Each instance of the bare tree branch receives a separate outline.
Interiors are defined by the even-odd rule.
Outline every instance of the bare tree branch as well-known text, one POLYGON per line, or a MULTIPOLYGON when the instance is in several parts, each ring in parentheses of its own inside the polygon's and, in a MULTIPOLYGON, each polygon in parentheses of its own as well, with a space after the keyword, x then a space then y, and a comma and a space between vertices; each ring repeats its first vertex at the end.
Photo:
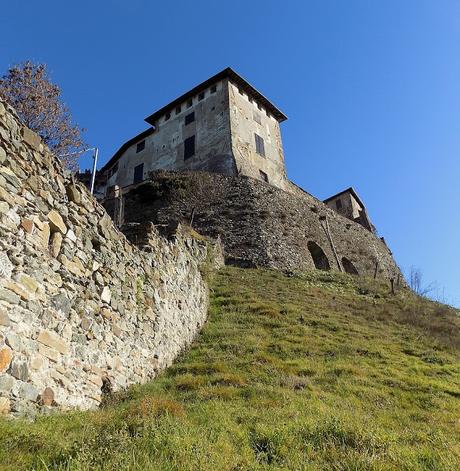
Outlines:
POLYGON ((51 82, 45 64, 35 64, 29 61, 12 66, 0 80, 0 97, 13 107, 24 124, 38 134, 50 149, 63 163, 69 170, 74 170, 78 167, 76 153, 83 151, 86 145, 81 136, 83 130, 73 123, 69 108, 61 100, 61 91, 59 87, 51 82))

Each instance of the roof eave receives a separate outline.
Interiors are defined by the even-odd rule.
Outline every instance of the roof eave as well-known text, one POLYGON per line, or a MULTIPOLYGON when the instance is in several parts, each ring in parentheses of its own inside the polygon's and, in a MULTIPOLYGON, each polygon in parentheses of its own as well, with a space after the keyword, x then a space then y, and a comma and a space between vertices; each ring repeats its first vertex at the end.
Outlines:
POLYGON ((155 125, 157 119, 180 104, 204 90, 214 83, 224 78, 228 78, 236 83, 247 92, 249 92, 257 100, 280 122, 287 120, 287 116, 283 113, 247 81, 233 70, 229 66, 227 68, 201 83, 189 91, 174 100, 146 118, 145 121, 151 125, 155 125))

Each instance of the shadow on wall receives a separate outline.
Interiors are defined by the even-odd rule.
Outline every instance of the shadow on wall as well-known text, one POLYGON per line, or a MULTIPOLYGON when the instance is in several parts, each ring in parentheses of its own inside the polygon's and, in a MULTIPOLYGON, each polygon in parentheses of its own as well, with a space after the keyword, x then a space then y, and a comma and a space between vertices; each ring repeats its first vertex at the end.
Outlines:
POLYGON ((320 246, 313 241, 309 241, 307 245, 309 251, 311 255, 316 269, 323 270, 330 270, 330 265, 326 255, 320 246))

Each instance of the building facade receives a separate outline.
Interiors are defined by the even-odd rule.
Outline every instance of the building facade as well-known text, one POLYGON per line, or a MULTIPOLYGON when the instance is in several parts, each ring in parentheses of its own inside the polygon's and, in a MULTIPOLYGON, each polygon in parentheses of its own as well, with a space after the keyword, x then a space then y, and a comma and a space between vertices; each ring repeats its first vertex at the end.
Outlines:
POLYGON ((100 171, 98 181, 104 181, 106 193, 117 188, 126 188, 139 183, 148 178, 150 172, 157 170, 181 170, 204 171, 232 176, 245 175, 261 180, 283 189, 288 187, 285 168, 280 128, 280 123, 286 119, 285 115, 244 79, 228 67, 146 118, 145 121, 152 126, 126 142, 100 171))

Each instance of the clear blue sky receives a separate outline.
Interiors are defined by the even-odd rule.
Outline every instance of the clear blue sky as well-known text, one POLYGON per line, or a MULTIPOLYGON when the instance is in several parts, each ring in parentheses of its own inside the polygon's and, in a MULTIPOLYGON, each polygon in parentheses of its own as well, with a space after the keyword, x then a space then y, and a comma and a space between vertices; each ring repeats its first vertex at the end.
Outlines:
POLYGON ((460 305, 460 0, 315 0, 213 1, 83 0, 77 1, 3 1, 0 22, 0 73, 16 62, 28 59, 47 63, 78 123, 87 128, 86 141, 100 147, 103 164, 125 140, 147 127, 142 118, 228 65, 236 69, 290 117, 282 126, 287 167, 290 178, 320 199, 352 185, 361 195, 380 234, 385 236, 401 268, 407 272, 412 264, 421 268, 426 282, 436 281, 449 302, 460 305))

